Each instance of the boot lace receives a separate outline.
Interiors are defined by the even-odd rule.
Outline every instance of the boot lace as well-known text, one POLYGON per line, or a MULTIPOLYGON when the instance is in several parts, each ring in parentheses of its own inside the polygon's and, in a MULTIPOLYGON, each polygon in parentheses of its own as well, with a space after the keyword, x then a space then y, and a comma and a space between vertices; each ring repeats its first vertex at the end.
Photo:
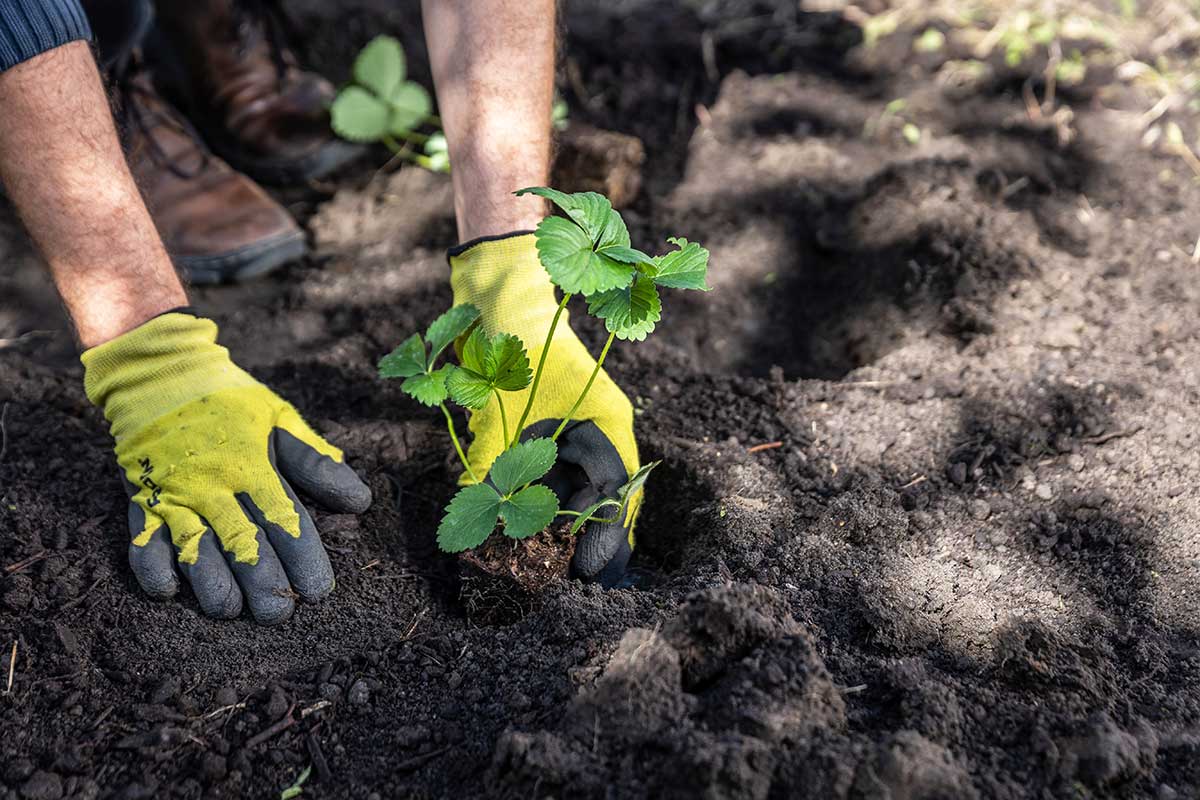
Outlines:
POLYGON ((200 176, 209 165, 211 156, 199 133, 185 118, 166 103, 148 83, 149 78, 138 58, 133 57, 114 67, 112 77, 116 89, 115 116, 120 126, 126 130, 135 130, 147 144, 151 161, 182 179, 189 180, 200 176), (187 169, 179 164, 179 159, 170 157, 159 142, 154 130, 162 125, 170 126, 180 132, 193 143, 200 160, 195 169, 187 169))
POLYGON ((294 63, 287 43, 298 40, 297 28, 279 0, 240 0, 235 5, 236 12, 235 21, 237 37, 242 44, 243 51, 248 51, 264 39, 279 83, 283 85, 294 63))

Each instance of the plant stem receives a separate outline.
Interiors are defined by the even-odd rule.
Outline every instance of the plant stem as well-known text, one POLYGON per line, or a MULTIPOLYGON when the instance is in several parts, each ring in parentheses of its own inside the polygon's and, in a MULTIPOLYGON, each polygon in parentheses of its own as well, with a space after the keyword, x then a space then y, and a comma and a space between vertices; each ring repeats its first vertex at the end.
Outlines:
POLYGON ((531 411, 544 368, 545 363, 555 330, 566 305, 572 295, 564 292, 562 300, 559 304, 550 326, 539 360, 533 380, 530 393, 521 416, 513 433, 513 439, 509 442, 508 447, 512 447, 516 444, 531 411))
POLYGON ((499 391, 497 388, 493 387, 493 392, 495 395, 498 403, 502 425, 503 439, 504 442, 509 442, 509 431, 506 414, 505 407, 499 391))
POLYGON ((616 333, 610 333, 598 359, 595 367, 585 386, 567 415, 563 418, 550 440, 556 441, 580 406, 595 380, 614 340, 616 333))
MULTIPOLYGON (((400 139, 407 143, 420 144, 425 144, 429 138, 428 136, 414 131, 410 131, 399 135, 400 139)), ((391 149, 396 150, 401 147, 392 134, 385 134, 380 140, 391 149)))
MULTIPOLYGON (((432 163, 429 156, 414 152, 407 144, 402 145, 394 138, 390 135, 384 135, 380 141, 384 143, 393 153, 395 157, 414 164, 431 172, 438 172, 433 167, 432 163)), ((411 134, 409 135, 422 136, 421 134, 411 134)))
POLYGON ((438 405, 443 413, 447 422, 448 430, 458 455, 469 476, 476 483, 480 483, 472 469, 466 457, 459 441, 451 415, 444 401, 438 405))

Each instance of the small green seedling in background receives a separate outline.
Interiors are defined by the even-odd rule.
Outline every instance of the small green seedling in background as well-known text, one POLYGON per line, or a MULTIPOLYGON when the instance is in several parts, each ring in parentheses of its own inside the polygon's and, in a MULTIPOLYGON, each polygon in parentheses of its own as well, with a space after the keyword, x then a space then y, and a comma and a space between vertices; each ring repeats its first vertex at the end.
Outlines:
POLYGON ((450 170, 444 137, 439 132, 429 136, 418 131, 424 125, 440 126, 440 120, 431 113, 432 105, 429 93, 420 85, 406 79, 406 60, 403 48, 395 38, 382 34, 370 41, 357 56, 353 68, 353 82, 340 90, 331 107, 331 124, 337 134, 351 141, 365 143, 381 142, 398 155, 436 173, 450 170), (413 145, 425 148, 423 154, 412 150, 413 145))
MULTIPOLYGON (((432 172, 450 173, 449 151, 439 118, 432 113, 432 102, 428 91, 415 82, 407 80, 406 57, 402 44, 392 36, 381 35, 371 40, 357 55, 353 68, 353 80, 339 91, 330 109, 332 129, 341 137, 356 143, 382 143, 397 156, 432 172), (432 133, 421 133, 420 128, 435 128, 432 133)), ((551 122, 556 131, 568 126, 568 106, 560 99, 553 104, 551 122)))
POLYGON ((293 800, 293 798, 299 797, 303 792, 303 786, 307 781, 312 771, 311 765, 300 772, 293 784, 282 791, 280 795, 280 800, 293 800))
POLYGON ((864 125, 863 136, 868 139, 883 138, 888 134, 898 129, 905 141, 914 146, 920 143, 922 135, 920 127, 906 118, 905 114, 909 102, 904 98, 895 98, 886 105, 883 112, 877 117, 868 119, 864 125))
POLYGON ((566 129, 569 125, 569 109, 566 102, 560 98, 553 102, 551 120, 552 124, 555 130, 561 131, 566 129))
POLYGON ((448 145, 444 134, 439 131, 429 136, 424 145, 424 153, 428 160, 427 164, 422 165, 431 171, 449 173, 450 165, 448 145))
POLYGON ((945 45, 946 39, 944 34, 940 30, 931 27, 926 29, 921 35, 914 40, 912 46, 914 51, 922 53, 935 53, 940 51, 945 45))
POLYGON ((532 373, 526 344, 509 333, 488 334, 478 323, 479 311, 469 304, 454 307, 434 321, 424 336, 413 334, 379 362, 380 376, 403 379, 401 390, 419 402, 442 409, 454 447, 471 482, 453 497, 436 533, 439 546, 446 552, 459 552, 480 546, 500 525, 505 536, 523 540, 546 528, 558 516, 576 517, 570 529, 575 534, 589 521, 611 523, 628 518, 633 500, 658 462, 644 465, 612 498, 604 498, 583 511, 561 509, 552 490, 538 483, 556 463, 558 439, 592 387, 615 340, 641 341, 654 330, 662 315, 661 288, 709 291, 706 281, 709 254, 706 248, 682 238, 669 237, 672 250, 654 257, 632 247, 626 224, 604 196, 590 192, 569 194, 541 186, 517 191, 517 195, 533 194, 548 199, 567 216, 545 218, 534 231, 539 260, 562 296, 532 373), (589 314, 602 319, 609 333, 592 373, 551 437, 518 441, 535 402, 550 343, 568 301, 577 294, 586 300, 589 314), (476 475, 465 457, 446 400, 470 410, 484 409, 494 400, 498 406, 505 446, 486 476, 476 475), (531 388, 521 413, 512 427, 503 395, 531 388), (459 365, 438 364, 439 357, 455 339, 460 343, 459 365), (595 515, 613 508, 611 516, 595 515))

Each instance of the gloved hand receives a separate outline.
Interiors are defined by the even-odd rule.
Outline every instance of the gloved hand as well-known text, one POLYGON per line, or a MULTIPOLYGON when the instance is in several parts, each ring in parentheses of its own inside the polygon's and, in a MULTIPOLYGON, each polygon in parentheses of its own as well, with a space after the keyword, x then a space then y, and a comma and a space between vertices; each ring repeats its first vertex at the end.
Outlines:
POLYGON ((182 312, 170 312, 83 354, 87 398, 103 409, 116 442, 115 453, 131 491, 129 511, 131 567, 141 587, 153 597, 173 597, 179 586, 174 563, 188 580, 205 614, 229 619, 240 615, 244 598, 259 624, 280 623, 292 615, 295 594, 310 602, 321 599, 334 589, 334 573, 311 517, 296 496, 292 486, 333 510, 360 513, 371 504, 371 491, 344 461, 342 452, 315 434, 294 408, 230 361, 227 349, 216 344, 217 328, 213 322, 182 312))
MULTIPOLYGON (((472 303, 481 311, 480 321, 490 336, 501 332, 516 335, 526 347, 532 368, 536 368, 557 304, 553 285, 538 258, 533 234, 517 234, 459 246, 450 252, 451 280, 455 304, 472 303)), ((616 498, 618 490, 639 468, 631 402, 603 370, 558 441, 558 462, 542 482, 554 490, 562 507, 581 512, 602 496, 616 498)), ((549 437, 572 406, 597 363, 569 326, 569 314, 564 311, 552 340, 537 395, 521 438, 549 437)), ((572 564, 575 576, 611 587, 622 578, 634 544, 633 527, 641 500, 640 490, 632 501, 626 518, 610 523, 589 522, 577 544, 572 564)), ((466 457, 475 473, 482 477, 505 447, 498 405, 494 398, 487 407, 472 414, 468 425, 474 436, 466 457)), ((503 393, 508 420, 516 422, 529 396, 531 387, 519 392, 503 393)))

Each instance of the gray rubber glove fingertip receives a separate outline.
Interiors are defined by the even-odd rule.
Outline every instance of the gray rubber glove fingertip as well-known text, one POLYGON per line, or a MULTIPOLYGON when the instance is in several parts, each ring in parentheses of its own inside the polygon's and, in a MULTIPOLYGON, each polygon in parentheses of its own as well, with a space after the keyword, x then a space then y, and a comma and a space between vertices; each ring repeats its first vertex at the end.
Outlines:
POLYGON ((276 429, 273 447, 277 467, 283 476, 292 486, 330 510, 357 514, 362 513, 370 507, 372 500, 372 492, 348 464, 336 461, 314 449, 283 429, 276 429))

